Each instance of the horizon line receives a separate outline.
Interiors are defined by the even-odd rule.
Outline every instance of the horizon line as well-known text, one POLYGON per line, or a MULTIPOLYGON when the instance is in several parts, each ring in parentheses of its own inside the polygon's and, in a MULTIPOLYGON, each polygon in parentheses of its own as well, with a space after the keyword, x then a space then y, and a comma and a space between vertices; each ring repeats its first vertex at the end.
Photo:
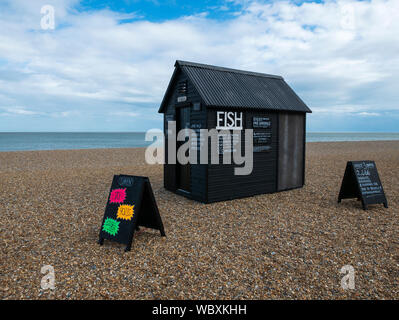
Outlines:
MULTIPOLYGON (((164 131, 158 128, 153 128, 146 131, 0 131, 0 134, 5 133, 145 133, 150 130, 158 129, 162 131, 164 131)), ((399 131, 306 131, 306 133, 399 133, 399 131)))

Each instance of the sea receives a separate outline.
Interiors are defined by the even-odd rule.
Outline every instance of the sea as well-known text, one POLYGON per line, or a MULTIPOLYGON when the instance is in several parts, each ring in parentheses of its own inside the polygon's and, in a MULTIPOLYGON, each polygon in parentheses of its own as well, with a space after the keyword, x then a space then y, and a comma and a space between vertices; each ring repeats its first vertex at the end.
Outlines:
MULTIPOLYGON (((145 132, 77 132, 43 132, 37 133, 23 132, 12 132, 0 133, 0 151, 52 150, 73 149, 117 148, 124 148, 145 147, 153 143, 152 141, 145 141, 145 132)), ((320 132, 309 132, 307 135, 307 142, 349 141, 366 141, 389 140, 399 140, 399 132, 395 133, 365 133, 353 132, 349 133, 339 132, 334 133, 320 132)))

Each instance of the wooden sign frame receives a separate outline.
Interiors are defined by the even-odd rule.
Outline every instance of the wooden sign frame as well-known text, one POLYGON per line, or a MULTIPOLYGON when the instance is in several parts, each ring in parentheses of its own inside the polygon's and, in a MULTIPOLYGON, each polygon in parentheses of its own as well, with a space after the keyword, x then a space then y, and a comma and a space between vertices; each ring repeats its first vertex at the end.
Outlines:
POLYGON ((368 210, 368 205, 382 203, 386 209, 389 206, 380 180, 375 162, 368 160, 363 161, 348 161, 346 167, 340 190, 338 198, 338 203, 340 203, 343 199, 356 198, 362 202, 362 206, 364 210, 368 210))

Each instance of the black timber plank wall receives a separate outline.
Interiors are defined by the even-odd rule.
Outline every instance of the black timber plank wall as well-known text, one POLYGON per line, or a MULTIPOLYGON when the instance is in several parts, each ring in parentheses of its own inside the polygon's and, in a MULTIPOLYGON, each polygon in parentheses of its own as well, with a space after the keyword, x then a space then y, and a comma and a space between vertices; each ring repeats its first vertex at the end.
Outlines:
MULTIPOLYGON (((183 72, 179 69, 173 88, 172 93, 168 99, 167 106, 164 115, 164 133, 166 138, 165 143, 165 154, 164 177, 164 187, 168 190, 175 192, 177 189, 177 169, 176 165, 167 163, 168 159, 167 123, 167 118, 172 118, 176 122, 176 108, 183 106, 190 106, 190 123, 200 123, 202 128, 206 129, 206 109, 202 102, 200 97, 192 83, 183 72), (187 100, 183 103, 177 103, 177 97, 182 95, 178 93, 178 84, 182 81, 187 81, 187 100), (197 102, 201 103, 201 107, 199 111, 194 111, 192 105, 197 102)), ((193 164, 190 166, 191 184, 191 193, 190 197, 196 200, 206 202, 206 179, 207 165, 203 165, 199 164, 199 151, 198 153, 198 164, 193 164)))
MULTIPOLYGON (((265 152, 255 152, 253 159, 253 170, 250 175, 242 176, 234 175, 234 168, 238 166, 233 164, 227 165, 222 165, 222 155, 219 156, 219 165, 214 165, 210 164, 210 157, 209 155, 208 176, 208 197, 207 202, 213 202, 227 200, 266 193, 271 193, 277 191, 277 162, 278 136, 278 122, 277 113, 273 112, 251 111, 237 109, 237 110, 220 108, 208 109, 208 129, 216 128, 216 111, 242 111, 244 119, 244 128, 252 129, 252 118, 255 116, 270 117, 272 122, 271 129, 262 129, 271 131, 272 135, 271 146, 271 151, 265 152)), ((242 143, 242 153, 245 149, 244 140, 244 132, 242 131, 241 139, 242 143)), ((209 151, 211 147, 209 140, 209 151)))
MULTIPOLYGON (((206 192, 207 170, 207 164, 200 164, 200 149, 197 152, 197 164, 191 164, 190 168, 191 176, 191 197, 196 200, 206 202, 206 198, 207 196, 206 192)), ((201 105, 201 109, 199 111, 195 111, 191 107, 190 118, 191 124, 199 124, 203 130, 207 128, 206 115, 206 109, 204 105, 201 105)), ((199 134, 197 134, 197 138, 200 139, 199 134)), ((196 151, 190 150, 191 153, 196 151)), ((195 102, 201 102, 199 101, 192 101, 195 102)))
POLYGON ((165 147, 164 158, 165 156, 164 173, 164 187, 168 190, 172 191, 176 191, 176 164, 168 164, 168 138, 167 134, 168 130, 168 119, 171 120, 176 121, 176 114, 175 109, 171 101, 176 101, 175 92, 174 92, 169 99, 164 115, 164 127, 165 147))

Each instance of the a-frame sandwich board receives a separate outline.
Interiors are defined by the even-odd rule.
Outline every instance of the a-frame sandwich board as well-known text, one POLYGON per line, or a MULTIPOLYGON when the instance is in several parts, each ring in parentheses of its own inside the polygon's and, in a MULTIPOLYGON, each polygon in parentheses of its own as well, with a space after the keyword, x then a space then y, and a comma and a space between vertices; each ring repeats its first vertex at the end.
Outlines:
POLYGON ((140 226, 160 230, 161 236, 165 236, 165 233, 162 221, 151 186, 150 182, 148 177, 125 175, 115 175, 111 187, 99 235, 99 244, 102 245, 105 239, 115 241, 127 245, 125 251, 130 251, 135 230, 138 230, 140 226))
POLYGON ((367 160, 368 161, 348 161, 346 167, 340 190, 338 198, 338 203, 340 203, 342 199, 356 198, 361 201, 364 210, 368 210, 368 205, 382 203, 386 209, 389 206, 380 180, 375 162, 367 160))

